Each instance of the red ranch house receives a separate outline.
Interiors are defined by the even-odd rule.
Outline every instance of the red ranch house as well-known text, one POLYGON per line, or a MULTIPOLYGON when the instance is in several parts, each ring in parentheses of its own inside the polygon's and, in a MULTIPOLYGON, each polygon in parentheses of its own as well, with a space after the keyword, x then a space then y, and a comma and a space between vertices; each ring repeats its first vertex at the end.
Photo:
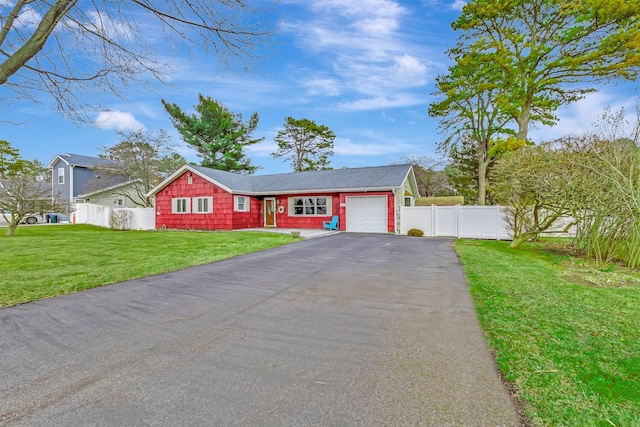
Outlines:
POLYGON ((185 165, 152 190, 149 195, 155 196, 156 228, 227 230, 262 227, 299 228, 322 228, 322 222, 331 220, 334 215, 339 216, 340 230, 350 232, 395 233, 400 230, 399 206, 411 206, 418 194, 415 176, 411 165, 398 165, 303 172, 269 175, 243 175, 197 166, 185 165))

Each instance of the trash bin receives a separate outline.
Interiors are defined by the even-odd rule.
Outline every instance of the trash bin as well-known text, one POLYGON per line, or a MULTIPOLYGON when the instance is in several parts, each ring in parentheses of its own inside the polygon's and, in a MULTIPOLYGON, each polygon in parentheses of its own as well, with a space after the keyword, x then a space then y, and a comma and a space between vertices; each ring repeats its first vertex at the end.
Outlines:
POLYGON ((51 214, 49 215, 50 223, 57 223, 58 219, 58 218, 57 214, 51 214))

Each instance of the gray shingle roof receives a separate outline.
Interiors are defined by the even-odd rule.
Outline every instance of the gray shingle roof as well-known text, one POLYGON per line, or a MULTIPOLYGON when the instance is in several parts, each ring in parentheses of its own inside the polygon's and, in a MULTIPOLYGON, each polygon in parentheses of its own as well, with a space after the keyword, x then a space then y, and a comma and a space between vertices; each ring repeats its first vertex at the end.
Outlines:
POLYGON ((72 165, 85 167, 89 168, 99 166, 109 166, 115 162, 112 160, 82 155, 72 154, 66 153, 57 155, 60 158, 72 165))
POLYGON ((298 172, 269 175, 243 175, 197 166, 192 166, 193 169, 228 188, 235 193, 250 193, 259 194, 292 192, 338 190, 374 190, 389 189, 401 187, 412 165, 390 165, 384 166, 340 169, 318 171, 298 172))

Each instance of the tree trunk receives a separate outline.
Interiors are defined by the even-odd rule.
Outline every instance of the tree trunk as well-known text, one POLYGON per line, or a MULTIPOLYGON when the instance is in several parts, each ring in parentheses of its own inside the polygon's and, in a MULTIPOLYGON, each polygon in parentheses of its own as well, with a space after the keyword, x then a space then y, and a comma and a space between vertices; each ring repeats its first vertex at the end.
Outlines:
POLYGON ((489 158, 487 152, 487 143, 481 143, 478 147, 477 155, 478 165, 478 181, 477 204, 481 206, 486 205, 486 191, 487 171, 489 162, 489 158))
POLYGON ((6 236, 13 236, 14 234, 15 229, 17 228, 19 224, 16 222, 10 222, 7 229, 6 236))
MULTIPOLYGON (((32 58, 41 51, 50 35, 56 27, 64 15, 76 4, 77 0, 58 0, 51 5, 50 8, 41 19, 39 24, 34 31, 29 39, 23 43, 21 47, 7 57, 0 65, 0 85, 5 84, 7 80, 28 62, 32 58)), ((23 6, 28 2, 18 2, 14 9, 14 13, 20 13, 23 6)), ((6 32, 10 31, 10 22, 5 24, 2 33, 3 38, 6 37, 6 32)))
POLYGON ((517 136, 518 140, 526 141, 528 136, 528 126, 530 121, 531 113, 531 97, 525 104, 522 109, 522 111, 519 117, 516 117, 516 121, 518 125, 518 132, 517 136))
POLYGON ((516 249, 517 249, 532 236, 526 233, 523 233, 518 236, 514 238, 510 245, 511 248, 516 249))

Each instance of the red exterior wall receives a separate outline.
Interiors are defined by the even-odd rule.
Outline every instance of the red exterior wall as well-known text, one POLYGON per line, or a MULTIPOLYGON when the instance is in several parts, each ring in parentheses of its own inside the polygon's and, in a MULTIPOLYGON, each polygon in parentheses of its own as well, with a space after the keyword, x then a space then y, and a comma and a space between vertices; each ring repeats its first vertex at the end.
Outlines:
MULTIPOLYGON (((188 184, 189 171, 187 171, 156 194, 156 227, 160 228, 164 226, 168 228, 183 229, 223 230, 264 227, 263 205, 263 198, 249 196, 250 202, 250 212, 234 212, 234 199, 233 195, 195 174, 192 174, 192 184, 188 184), (213 212, 204 214, 200 213, 172 214, 172 198, 213 197, 213 212)), ((321 229, 323 221, 330 221, 333 215, 339 215, 340 229, 344 231, 346 227, 346 196, 369 196, 386 195, 388 200, 388 232, 394 232, 395 223, 394 212, 395 208, 393 192, 325 193, 277 195, 276 200, 277 207, 284 207, 284 213, 276 213, 276 228, 296 228, 321 229), (331 197, 332 201, 331 214, 326 216, 289 216, 289 197, 324 196, 331 197)))
MULTIPOLYGON (((278 207, 283 206, 285 210, 282 214, 276 213, 276 228, 294 228, 317 229, 322 229, 322 221, 326 222, 330 221, 333 215, 339 215, 340 207, 340 195, 337 193, 315 193, 311 194, 300 194, 280 195, 276 196, 276 203, 278 207), (332 205, 331 214, 326 216, 289 216, 288 198, 292 197, 307 197, 320 196, 332 197, 332 205)), ((341 219, 341 229, 344 229, 343 224, 341 219)), ((261 215, 261 224, 264 220, 261 215)))
MULTIPOLYGON (((249 212, 233 212, 233 216, 232 225, 233 229, 253 228, 262 227, 263 225, 263 219, 262 215, 263 201, 254 197, 247 196, 250 200, 250 208, 249 212)), ((232 196, 231 205, 232 211, 234 206, 232 196)))
POLYGON ((340 195, 340 203, 345 205, 340 208, 340 218, 341 230, 346 230, 346 197, 357 196, 378 196, 383 195, 387 196, 387 228, 388 232, 393 233, 395 232, 395 220, 394 216, 395 212, 395 200, 393 192, 389 191, 390 192, 376 192, 342 193, 340 195))
MULTIPOLYGON (((234 222, 234 214, 240 214, 233 211, 233 195, 195 174, 192 174, 192 184, 188 183, 189 170, 156 194, 156 228, 166 226, 167 228, 217 230, 231 230, 234 222), (213 196, 213 213, 200 213, 172 214, 172 199, 180 197, 208 197, 213 196)), ((246 219, 243 223, 249 223, 246 219)), ((255 208, 252 203, 251 209, 255 208)), ((242 214, 252 214, 252 212, 242 214)))

